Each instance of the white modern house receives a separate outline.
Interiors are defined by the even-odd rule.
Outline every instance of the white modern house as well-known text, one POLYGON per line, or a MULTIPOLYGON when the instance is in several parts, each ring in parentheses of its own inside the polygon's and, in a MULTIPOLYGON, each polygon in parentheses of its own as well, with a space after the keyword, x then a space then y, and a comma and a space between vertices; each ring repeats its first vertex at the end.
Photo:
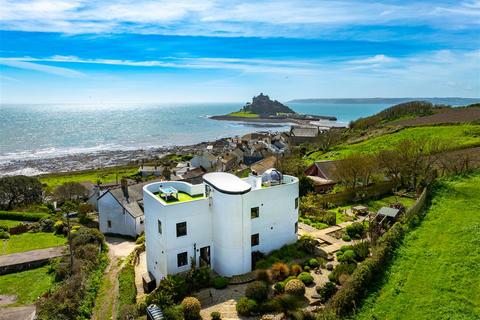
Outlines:
POLYGON ((297 239, 298 215, 298 178, 284 175, 272 168, 260 176, 251 175, 247 178, 241 179, 232 174, 220 172, 208 173, 204 175, 202 184, 194 185, 184 182, 163 181, 149 184, 143 187, 144 200, 146 247, 148 272, 155 278, 157 284, 164 276, 189 270, 192 258, 198 266, 209 266, 221 275, 229 276, 247 273, 252 270, 252 253, 256 251, 267 253, 286 244, 294 243, 297 239))

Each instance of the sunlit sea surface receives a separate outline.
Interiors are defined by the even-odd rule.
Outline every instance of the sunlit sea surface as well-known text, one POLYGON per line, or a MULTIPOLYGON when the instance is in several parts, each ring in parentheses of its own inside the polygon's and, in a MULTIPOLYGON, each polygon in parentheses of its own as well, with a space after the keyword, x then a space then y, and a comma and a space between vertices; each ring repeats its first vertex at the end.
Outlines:
MULTIPOLYGON (((0 162, 18 159, 34 159, 78 153, 87 153, 105 150, 126 150, 177 145, 186 145, 263 130, 278 131, 288 130, 289 126, 285 125, 267 126, 263 127, 256 124, 241 123, 211 120, 208 116, 225 114, 241 108, 243 103, 204 103, 200 104, 131 104, 127 105, 111 104, 82 105, 76 104, 0 105, 0 162)), ((347 124, 351 120, 373 114, 385 108, 387 104, 336 104, 314 103, 289 103, 290 107, 299 113, 332 116, 337 116, 339 124, 347 124)))

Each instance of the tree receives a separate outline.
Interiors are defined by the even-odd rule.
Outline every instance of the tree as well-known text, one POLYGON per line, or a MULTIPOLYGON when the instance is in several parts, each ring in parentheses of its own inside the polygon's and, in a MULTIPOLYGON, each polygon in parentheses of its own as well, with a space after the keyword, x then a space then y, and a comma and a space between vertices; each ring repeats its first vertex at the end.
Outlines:
POLYGON ((376 169, 376 163, 374 158, 370 156, 362 155, 359 153, 353 153, 341 160, 335 163, 335 172, 334 174, 337 180, 344 184, 348 188, 355 190, 358 185, 368 185, 371 181, 372 176, 376 169))
POLYGON ((342 137, 342 133, 340 129, 332 128, 331 129, 320 132, 315 141, 315 142, 318 146, 319 150, 326 152, 330 150, 330 148, 336 145, 341 141, 342 137))
POLYGON ((6 177, 0 178, 0 207, 7 210, 10 210, 16 206, 22 205, 26 206, 32 204, 42 202, 42 185, 37 178, 24 176, 8 176, 6 177))
POLYGON ((54 193, 57 198, 62 201, 70 201, 84 199, 88 196, 88 191, 86 187, 81 184, 77 182, 65 182, 65 183, 59 186, 55 189, 54 193))

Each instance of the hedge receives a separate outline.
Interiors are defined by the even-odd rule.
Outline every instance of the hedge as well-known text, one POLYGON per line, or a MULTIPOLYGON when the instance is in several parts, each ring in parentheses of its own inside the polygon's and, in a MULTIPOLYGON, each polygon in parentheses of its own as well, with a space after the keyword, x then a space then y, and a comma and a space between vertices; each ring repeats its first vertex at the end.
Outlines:
POLYGON ((49 214, 47 213, 26 212, 4 211, 0 211, 0 219, 8 220, 23 221, 38 221, 49 216, 49 214))

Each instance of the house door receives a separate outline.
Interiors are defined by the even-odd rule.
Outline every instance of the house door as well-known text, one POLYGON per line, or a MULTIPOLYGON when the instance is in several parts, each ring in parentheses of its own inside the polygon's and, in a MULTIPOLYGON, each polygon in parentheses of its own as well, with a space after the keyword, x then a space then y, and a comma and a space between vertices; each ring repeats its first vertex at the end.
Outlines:
POLYGON ((199 263, 200 267, 211 267, 210 246, 207 246, 200 249, 200 259, 199 263))

